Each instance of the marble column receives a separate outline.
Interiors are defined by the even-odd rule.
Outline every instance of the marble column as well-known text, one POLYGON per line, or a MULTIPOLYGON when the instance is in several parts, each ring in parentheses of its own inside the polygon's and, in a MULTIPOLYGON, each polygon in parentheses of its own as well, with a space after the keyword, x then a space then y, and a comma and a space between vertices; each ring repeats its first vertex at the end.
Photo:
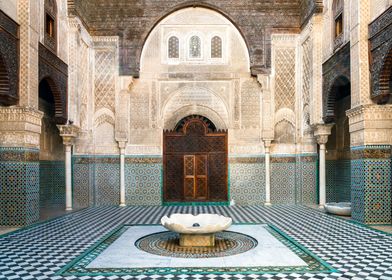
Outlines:
POLYGON ((72 155, 72 151, 73 141, 78 134, 79 128, 73 125, 67 125, 59 125, 57 126, 60 132, 60 135, 63 139, 63 143, 65 147, 65 167, 66 187, 65 185, 66 193, 66 202, 65 200, 66 207, 65 211, 72 211, 73 209, 72 196, 73 198, 72 189, 72 160, 71 162, 72 155))
POLYGON ((64 143, 65 147, 65 161, 66 183, 65 187, 66 191, 66 211, 72 211, 72 171, 71 173, 72 167, 71 159, 72 151, 72 145, 68 143, 64 143))
POLYGON ((331 130, 334 124, 319 124, 314 126, 315 132, 314 130, 314 135, 319 145, 319 207, 324 208, 326 201, 326 163, 325 159, 326 149, 326 144, 328 140, 328 136, 331 134, 331 130))
POLYGON ((125 199, 126 201, 125 194, 125 152, 126 142, 124 141, 119 141, 118 144, 119 144, 120 154, 120 206, 126 206, 126 204, 125 199))
POLYGON ((267 206, 271 205, 270 198, 270 192, 271 194, 270 187, 270 176, 271 178, 270 169, 270 152, 271 140, 264 140, 265 156, 265 205, 267 206))

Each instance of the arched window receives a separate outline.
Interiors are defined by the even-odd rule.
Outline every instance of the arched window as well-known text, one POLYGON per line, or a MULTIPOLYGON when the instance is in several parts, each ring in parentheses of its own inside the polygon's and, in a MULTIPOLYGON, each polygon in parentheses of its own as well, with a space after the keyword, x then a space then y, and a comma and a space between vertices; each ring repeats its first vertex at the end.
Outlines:
POLYGON ((45 45, 53 51, 56 51, 57 42, 57 9, 56 0, 45 0, 45 15, 44 22, 45 26, 44 39, 45 45))
POLYGON ((168 58, 179 58, 179 39, 175 36, 171 36, 168 41, 168 58))
POLYGON ((192 36, 189 41, 189 57, 192 58, 201 58, 201 39, 197 36, 192 36))
POLYGON ((342 0, 335 0, 333 3, 332 12, 333 10, 334 26, 334 37, 335 39, 339 37, 343 34, 343 7, 344 1, 342 0))
POLYGON ((222 39, 218 36, 214 36, 211 40, 211 58, 222 58, 222 39))

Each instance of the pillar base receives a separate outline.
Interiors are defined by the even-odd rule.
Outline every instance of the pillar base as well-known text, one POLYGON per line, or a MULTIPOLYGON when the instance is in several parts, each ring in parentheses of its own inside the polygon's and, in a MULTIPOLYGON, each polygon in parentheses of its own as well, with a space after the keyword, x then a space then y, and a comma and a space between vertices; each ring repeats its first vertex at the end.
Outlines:
POLYGON ((265 206, 271 206, 273 205, 269 202, 265 202, 264 205, 265 206))
POLYGON ((125 207, 127 205, 122 203, 118 206, 123 207, 125 207))
POLYGON ((180 246, 189 247, 211 247, 215 246, 215 234, 180 234, 180 237, 179 242, 180 246))
POLYGON ((74 209, 72 207, 68 207, 64 210, 67 211, 72 211, 74 209))
POLYGON ((321 209, 325 209, 325 205, 319 205, 318 208, 321 209))

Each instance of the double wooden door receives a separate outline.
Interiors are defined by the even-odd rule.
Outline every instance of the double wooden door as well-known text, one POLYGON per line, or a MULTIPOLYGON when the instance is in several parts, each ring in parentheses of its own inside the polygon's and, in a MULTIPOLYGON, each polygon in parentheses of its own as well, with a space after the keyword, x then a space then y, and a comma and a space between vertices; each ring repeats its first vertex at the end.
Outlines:
POLYGON ((164 132, 163 155, 164 179, 163 197, 165 202, 223 202, 228 200, 227 178, 228 174, 228 160, 227 131, 217 131, 213 125, 203 117, 197 116, 191 116, 182 121, 181 125, 177 125, 176 129, 164 132))

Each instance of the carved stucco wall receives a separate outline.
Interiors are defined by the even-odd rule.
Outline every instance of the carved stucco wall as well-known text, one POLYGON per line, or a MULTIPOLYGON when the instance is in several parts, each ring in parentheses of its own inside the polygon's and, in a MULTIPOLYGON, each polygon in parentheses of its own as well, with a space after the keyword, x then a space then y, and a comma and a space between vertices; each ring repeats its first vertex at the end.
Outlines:
MULTIPOLYGON (((74 108, 70 111, 74 118, 75 123, 81 125, 82 131, 77 140, 76 152, 80 154, 118 154, 118 145, 116 141, 127 141, 126 153, 139 155, 146 154, 161 155, 162 129, 172 129, 179 120, 190 114, 200 114, 210 118, 219 129, 229 129, 229 149, 231 154, 257 154, 263 152, 263 132, 273 128, 264 127, 263 119, 271 119, 278 129, 275 153, 296 153, 295 144, 300 142, 301 130, 309 129, 298 124, 309 124, 309 119, 313 108, 309 108, 311 87, 310 78, 313 74, 311 70, 314 54, 312 50, 313 42, 304 40, 300 44, 298 35, 280 34, 272 34, 272 63, 271 88, 267 82, 262 89, 261 82, 250 76, 250 63, 247 47, 238 30, 223 16, 211 10, 202 8, 188 8, 176 12, 161 21, 151 33, 142 51, 140 79, 133 79, 129 76, 119 76, 118 68, 119 48, 119 38, 98 36, 90 38, 76 16, 71 22, 72 32, 69 38, 72 48, 70 60, 75 65, 71 66, 71 75, 76 83, 70 84, 71 100, 74 108), (198 60, 190 60, 188 56, 188 40, 192 34, 199 35, 202 43, 202 57, 198 60), (210 39, 217 34, 223 39, 222 59, 214 60, 209 57, 210 39), (180 58, 172 60, 167 57, 167 39, 174 34, 179 38, 180 58), (298 82, 300 61, 305 65, 306 73, 301 83, 298 82), (301 59, 298 50, 300 45, 305 51, 301 59), (286 132, 289 138, 279 135, 279 131, 286 132), (264 97, 271 108, 267 108, 263 103, 264 97)), ((313 146, 308 149, 313 152, 313 146)))
POLYGON ((274 34, 272 37, 272 64, 274 83, 274 106, 275 110, 274 125, 274 140, 273 151, 279 151, 282 153, 295 153, 295 148, 293 145, 298 141, 297 128, 297 74, 297 48, 298 36, 296 35, 282 34, 274 34))

